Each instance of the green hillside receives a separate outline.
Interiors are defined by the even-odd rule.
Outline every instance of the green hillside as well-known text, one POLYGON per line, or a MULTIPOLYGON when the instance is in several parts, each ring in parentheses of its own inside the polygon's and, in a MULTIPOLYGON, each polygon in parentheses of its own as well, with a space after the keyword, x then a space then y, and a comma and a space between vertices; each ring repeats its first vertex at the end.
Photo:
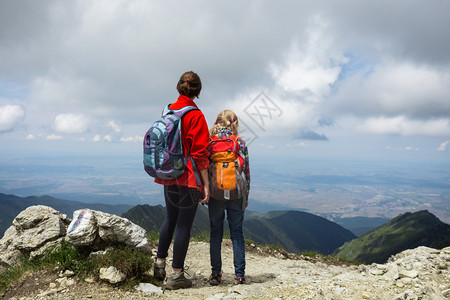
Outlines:
POLYGON ((426 246, 439 249, 450 245, 450 225, 444 223, 427 211, 425 210, 414 213, 406 213, 395 218, 389 221, 385 224, 366 234, 345 244, 335 251, 336 256, 340 258, 355 260, 369 264, 374 262, 379 263, 385 263, 390 256, 407 249, 411 249, 420 246, 426 246))
POLYGON ((324 254, 329 254, 344 243, 353 239, 356 237, 353 233, 337 224, 326 219, 312 214, 300 211, 275 211, 264 214, 259 218, 252 216, 252 218, 244 221, 244 232, 247 237, 261 244, 277 244, 291 252, 299 252, 312 250, 324 254))
MULTIPOLYGON (((291 252, 299 252, 307 250, 311 250, 319 252, 323 254, 328 254, 344 243, 356 237, 355 235, 348 230, 324 218, 309 213, 297 211, 275 211, 264 213, 258 213, 247 211, 245 217, 243 227, 245 237, 254 241, 259 244, 274 244, 279 245, 291 252)), ((165 213, 165 208, 161 206, 138 205, 122 215, 124 217, 141 226, 148 231, 158 231, 164 219, 165 213)), ((199 206, 191 233, 194 236, 203 232, 209 232, 209 220, 207 207, 199 206)), ((225 222, 224 229, 228 232, 228 226, 225 222)))
POLYGON ((88 208, 114 214, 119 216, 124 212, 128 210, 133 206, 129 205, 119 205, 97 204, 86 203, 59 199, 48 196, 43 196, 39 197, 33 196, 24 198, 13 195, 9 195, 0 193, 0 237, 3 237, 4 231, 11 226, 13 220, 19 213, 27 208, 27 207, 35 205, 43 205, 51 207, 60 212, 67 215, 71 219, 74 211, 80 209, 88 208))

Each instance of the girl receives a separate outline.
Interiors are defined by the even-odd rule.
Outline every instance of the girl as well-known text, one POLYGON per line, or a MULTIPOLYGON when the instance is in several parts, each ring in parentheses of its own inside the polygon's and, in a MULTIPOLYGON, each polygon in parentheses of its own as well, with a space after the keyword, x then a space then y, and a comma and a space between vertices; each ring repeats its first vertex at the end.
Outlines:
POLYGON ((242 227, 244 216, 244 211, 248 204, 248 193, 250 186, 250 176, 248 154, 247 148, 243 139, 238 136, 239 121, 235 113, 230 110, 224 110, 218 114, 216 121, 210 131, 210 137, 217 136, 219 138, 235 136, 239 146, 239 155, 243 163, 243 171, 247 184, 246 191, 241 198, 233 200, 219 200, 211 197, 208 204, 210 223, 210 253, 212 272, 209 280, 211 285, 218 285, 221 281, 222 274, 221 247, 223 235, 223 225, 226 210, 229 225, 231 238, 233 246, 233 251, 235 274, 235 284, 241 284, 245 283, 245 244, 242 227))
MULTIPOLYGON (((206 204, 209 199, 209 190, 208 167, 209 163, 207 146, 209 141, 208 127, 203 113, 199 110, 192 110, 181 118, 181 131, 183 150, 185 154, 189 152, 204 183, 198 187, 195 176, 194 167, 191 160, 188 161, 185 171, 181 176, 175 179, 155 179, 156 182, 164 185, 165 202, 167 211, 164 222, 161 228, 157 256, 154 266, 154 277, 160 280, 164 280, 166 276, 165 266, 170 244, 175 232, 175 238, 173 249, 172 271, 166 282, 166 289, 173 289, 186 288, 192 286, 192 281, 184 277, 184 263, 188 248, 191 228, 199 202, 206 204)), ((175 110, 188 106, 197 107, 193 100, 199 97, 202 86, 200 78, 196 73, 189 71, 182 75, 177 85, 177 89, 180 95, 175 103, 171 104, 169 108, 175 110)))

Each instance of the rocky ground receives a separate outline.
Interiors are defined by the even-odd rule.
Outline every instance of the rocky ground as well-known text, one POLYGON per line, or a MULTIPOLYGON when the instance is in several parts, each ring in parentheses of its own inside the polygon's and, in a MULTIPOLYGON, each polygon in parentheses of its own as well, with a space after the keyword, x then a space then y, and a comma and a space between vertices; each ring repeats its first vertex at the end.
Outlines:
POLYGON ((210 286, 207 280, 210 274, 209 257, 209 244, 202 242, 191 242, 186 262, 190 276, 193 280, 193 288, 173 291, 156 291, 151 294, 136 290, 126 291, 106 283, 88 282, 72 277, 60 277, 56 274, 40 272, 27 275, 4 295, 4 299, 145 299, 153 298, 174 299, 327 299, 450 299, 450 247, 440 250, 423 247, 402 252, 385 264, 362 265, 338 264, 319 259, 305 258, 279 251, 250 247, 246 254, 247 266, 246 270, 248 285, 234 285, 233 278, 232 249, 230 241, 225 241, 223 248, 223 268, 224 274, 222 284, 216 287, 210 286))

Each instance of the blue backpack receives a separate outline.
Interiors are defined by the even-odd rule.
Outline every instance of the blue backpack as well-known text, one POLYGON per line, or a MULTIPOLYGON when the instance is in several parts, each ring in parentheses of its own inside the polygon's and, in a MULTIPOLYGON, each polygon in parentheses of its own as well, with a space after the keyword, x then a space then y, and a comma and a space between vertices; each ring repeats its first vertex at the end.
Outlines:
POLYGON ((162 179, 175 179, 183 174, 188 160, 190 158, 198 185, 201 186, 200 178, 189 150, 188 155, 184 156, 181 133, 181 119, 183 115, 190 111, 199 109, 192 106, 187 106, 177 110, 173 110, 169 109, 169 104, 164 110, 161 118, 152 125, 145 135, 143 142, 144 158, 143 162, 145 171, 152 177, 162 179))

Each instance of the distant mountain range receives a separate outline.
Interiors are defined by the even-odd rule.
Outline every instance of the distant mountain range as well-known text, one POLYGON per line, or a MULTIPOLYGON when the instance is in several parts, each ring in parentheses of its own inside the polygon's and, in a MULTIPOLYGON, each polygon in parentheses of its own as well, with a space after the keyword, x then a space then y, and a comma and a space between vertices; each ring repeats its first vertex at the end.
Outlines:
POLYGON ((420 246, 426 246, 439 249, 450 246, 450 225, 443 223, 435 216, 426 210, 413 213, 405 213, 389 221, 385 224, 369 232, 358 238, 346 243, 335 251, 336 256, 347 259, 356 260, 365 263, 385 263, 390 256, 407 249, 411 249, 420 246))
POLYGON ((133 207, 130 205, 118 205, 96 204, 73 201, 63 200, 47 196, 43 196, 39 197, 33 196, 23 198, 17 196, 0 193, 0 237, 3 237, 4 231, 11 226, 13 220, 20 212, 33 205, 44 205, 49 206, 72 218, 74 210, 88 208, 114 214, 119 216, 133 207))
MULTIPOLYGON (((357 237, 354 234, 341 226, 326 219, 309 213, 297 211, 273 211, 265 213, 246 212, 246 216, 243 224, 245 237, 252 240, 258 244, 273 244, 278 245, 292 252, 299 252, 312 250, 324 254, 329 254, 344 243, 357 237)), ((148 231, 158 231, 164 220, 165 208, 161 206, 137 205, 122 215, 122 216, 141 226, 148 231)), ((200 205, 193 224, 192 233, 194 235, 204 232, 209 232, 209 220, 207 208, 200 205)))
MULTIPOLYGON (((334 222, 306 212, 289 210, 261 213, 246 211, 244 223, 244 236, 258 244, 273 244, 278 245, 292 252, 299 252, 311 250, 324 254, 333 253, 339 257, 367 263, 377 262, 382 264, 391 256, 404 250, 424 246, 435 248, 442 248, 450 245, 450 225, 441 222, 437 217, 425 210, 414 213, 405 213, 385 223, 385 218, 366 218, 362 217, 334 219, 334 222), (357 238, 355 232, 361 237, 357 238)), ((158 231, 164 220, 165 214, 165 207, 158 205, 154 206, 144 205, 119 205, 93 204, 59 199, 48 196, 34 197, 21 197, 0 193, 0 238, 5 230, 12 224, 12 220, 22 211, 32 205, 44 205, 49 206, 71 217, 75 210, 86 208, 97 210, 125 217, 149 231, 158 231)), ((194 236, 209 231, 209 220, 207 207, 199 205, 192 230, 194 236)), ((225 230, 229 229, 225 220, 225 230)))

